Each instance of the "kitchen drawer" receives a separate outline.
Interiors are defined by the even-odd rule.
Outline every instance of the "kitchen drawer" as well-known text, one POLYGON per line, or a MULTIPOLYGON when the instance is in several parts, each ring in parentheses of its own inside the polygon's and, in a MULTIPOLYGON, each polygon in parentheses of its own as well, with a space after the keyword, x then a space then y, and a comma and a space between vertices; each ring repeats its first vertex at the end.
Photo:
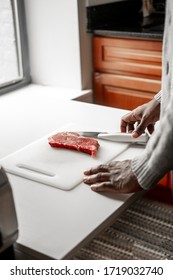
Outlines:
POLYGON ((147 79, 136 77, 119 75, 111 74, 99 73, 95 73, 94 78, 94 89, 95 95, 94 102, 98 104, 119 108, 124 109, 131 110, 151 100, 155 94, 155 93, 159 91, 162 83, 158 80, 147 79))
POLYGON ((94 65, 95 71, 109 72, 112 73, 123 72, 127 72, 136 75, 143 75, 152 76, 156 79, 160 79, 161 75, 162 51, 162 42, 160 41, 132 39, 118 38, 99 37, 95 36, 93 40, 94 40, 94 65))

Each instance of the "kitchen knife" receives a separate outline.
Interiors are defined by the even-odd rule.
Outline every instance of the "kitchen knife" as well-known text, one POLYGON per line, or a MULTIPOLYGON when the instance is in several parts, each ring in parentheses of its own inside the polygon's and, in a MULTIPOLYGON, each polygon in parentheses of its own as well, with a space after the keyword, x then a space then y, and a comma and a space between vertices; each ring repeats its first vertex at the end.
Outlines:
POLYGON ((113 133, 101 132, 88 131, 84 131, 82 132, 78 132, 80 133, 84 136, 89 137, 97 137, 97 138, 106 140, 111 141, 118 142, 135 143, 143 143, 143 144, 147 143, 148 139, 149 139, 149 135, 147 133, 143 133, 142 135, 137 138, 133 138, 131 133, 127 133, 117 132, 113 133))

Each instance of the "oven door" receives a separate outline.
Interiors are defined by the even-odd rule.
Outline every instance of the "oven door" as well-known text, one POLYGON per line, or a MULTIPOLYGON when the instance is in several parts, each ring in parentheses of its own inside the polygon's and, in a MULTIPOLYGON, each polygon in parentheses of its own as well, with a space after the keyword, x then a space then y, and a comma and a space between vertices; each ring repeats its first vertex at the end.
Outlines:
POLYGON ((14 201, 11 187, 7 176, 3 168, 0 165, 0 259, 1 258, 5 251, 9 250, 13 245, 13 243, 17 240, 18 234, 18 227, 17 218, 16 214, 14 201))

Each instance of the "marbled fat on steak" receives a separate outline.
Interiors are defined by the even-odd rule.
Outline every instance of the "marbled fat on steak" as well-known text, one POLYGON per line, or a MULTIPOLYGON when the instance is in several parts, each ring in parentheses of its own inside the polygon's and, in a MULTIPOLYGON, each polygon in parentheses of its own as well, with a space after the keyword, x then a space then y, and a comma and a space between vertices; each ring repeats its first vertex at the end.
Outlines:
POLYGON ((65 148, 66 149, 75 150, 90 154, 92 157, 96 156, 96 154, 100 145, 99 144, 97 140, 90 138, 81 136, 79 133, 73 132, 60 132, 48 138, 49 143, 51 147, 65 148))

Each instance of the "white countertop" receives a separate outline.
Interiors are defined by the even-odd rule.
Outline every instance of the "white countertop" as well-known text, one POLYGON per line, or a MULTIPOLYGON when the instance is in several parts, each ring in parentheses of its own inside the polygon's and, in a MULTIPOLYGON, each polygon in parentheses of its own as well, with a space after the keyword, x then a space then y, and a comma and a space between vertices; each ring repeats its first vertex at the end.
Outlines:
MULTIPOLYGON (((62 259, 71 257, 77 248, 81 246, 107 225, 136 198, 137 195, 104 195, 92 192, 88 186, 82 183, 70 191, 64 191, 54 188, 9 174, 9 178, 12 186, 19 225, 19 237, 17 242, 23 246, 24 250, 29 252, 34 256, 41 258, 45 258, 62 259)), ((126 111, 113 108, 90 104, 59 98, 56 92, 47 90, 40 91, 32 88, 31 92, 23 89, 10 94, 0 96, 1 144, 0 158, 2 158, 64 125, 70 122, 81 124, 93 127, 94 126, 101 130, 119 130, 119 124, 120 118, 126 111)), ((142 146, 134 146, 118 157, 119 159, 130 158, 136 154, 140 153, 143 148, 142 146)))

